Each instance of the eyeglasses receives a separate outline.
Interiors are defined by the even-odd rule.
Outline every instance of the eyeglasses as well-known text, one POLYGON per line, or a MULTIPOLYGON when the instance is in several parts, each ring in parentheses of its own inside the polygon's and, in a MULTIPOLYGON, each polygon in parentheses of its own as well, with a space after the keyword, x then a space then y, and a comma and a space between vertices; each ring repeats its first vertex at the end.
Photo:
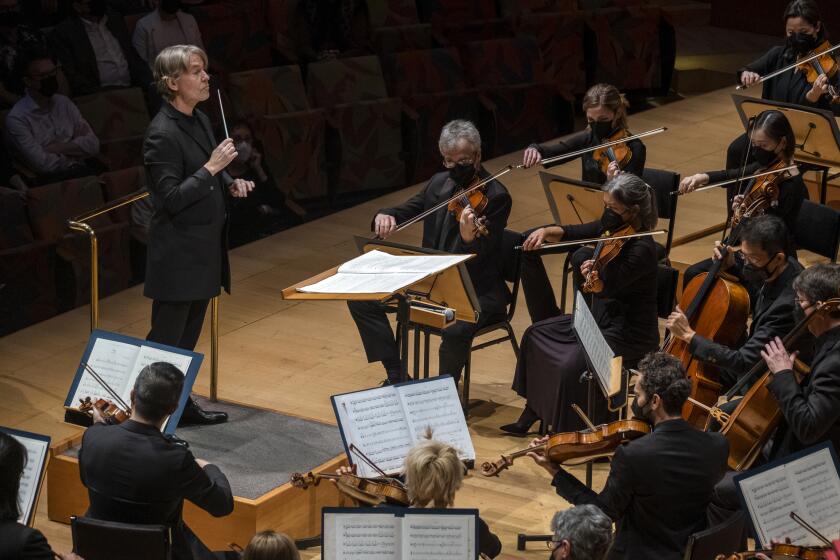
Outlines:
POLYGON ((452 160, 443 159, 443 164, 446 169, 451 169, 458 165, 474 165, 474 159, 469 159, 465 158, 456 162, 450 161, 452 160))

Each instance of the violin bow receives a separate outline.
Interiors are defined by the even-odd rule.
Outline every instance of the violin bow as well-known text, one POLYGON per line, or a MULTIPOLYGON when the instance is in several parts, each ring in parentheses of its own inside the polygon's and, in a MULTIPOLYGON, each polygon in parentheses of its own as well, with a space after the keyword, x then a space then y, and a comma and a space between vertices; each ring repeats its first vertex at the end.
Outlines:
POLYGON ((805 64, 840 49, 840 44, 837 44, 829 49, 812 55, 791 64, 783 68, 761 77, 757 82, 749 85, 745 85, 741 84, 736 86, 736 90, 744 90, 748 88, 765 82, 797 67, 803 64, 805 64))
POLYGON ((830 547, 833 546, 832 542, 826 537, 819 532, 802 518, 792 510, 789 515, 791 519, 816 537, 828 546, 830 547))
MULTIPOLYGON (((639 238, 666 234, 667 230, 660 229, 651 231, 624 235, 609 237, 600 237, 569 241, 564 241, 553 243, 542 244, 537 250, 548 250, 556 248, 566 247, 578 245, 583 245, 601 242, 608 240, 617 240, 639 238)), ((523 245, 518 245, 513 248, 518 251, 523 249, 523 245)))
POLYGON ((601 149, 610 147, 625 143, 629 141, 646 137, 661 133, 667 131, 667 127, 661 127, 633 135, 617 140, 604 143, 572 152, 555 156, 541 160, 539 164, 543 165, 557 161, 561 161, 565 159, 572 159, 581 155, 601 149))
POLYGON ((388 475, 380 468, 370 459, 352 442, 349 447, 350 451, 354 453, 379 474, 383 478, 396 481, 404 488, 404 484, 400 481, 394 477, 388 475))
POLYGON ((110 396, 115 400, 118 405, 122 406, 125 411, 128 411, 130 408, 110 386, 109 384, 102 379, 99 375, 87 362, 83 362, 82 365, 110 396))
POLYGON ((696 189, 690 192, 684 193, 678 190, 670 192, 670 196, 681 196, 691 194, 724 186, 765 176, 795 170, 793 169, 798 169, 798 165, 795 164, 781 169, 767 171, 724 181, 704 186, 696 189))

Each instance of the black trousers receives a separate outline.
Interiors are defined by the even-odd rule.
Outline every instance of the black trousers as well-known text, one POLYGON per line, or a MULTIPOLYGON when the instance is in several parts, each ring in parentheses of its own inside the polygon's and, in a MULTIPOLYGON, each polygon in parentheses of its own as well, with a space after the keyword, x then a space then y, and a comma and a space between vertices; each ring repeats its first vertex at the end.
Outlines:
MULTIPOLYGON (((380 361, 384 363, 390 382, 400 382, 399 371, 394 369, 393 365, 399 362, 399 352, 394 333, 387 316, 387 306, 379 302, 361 301, 348 301, 348 307, 359 331, 366 354, 368 362, 380 361)), ((439 375, 446 374, 451 375, 457 384, 460 380, 461 372, 468 358, 474 333, 484 326, 502 320, 505 315, 501 312, 482 313, 475 324, 459 321, 443 331, 439 351, 439 375)))
POLYGON ((209 299, 188 301, 167 301, 153 300, 152 308, 151 329, 146 338, 150 341, 177 347, 187 350, 194 350, 200 335, 209 301, 209 299))

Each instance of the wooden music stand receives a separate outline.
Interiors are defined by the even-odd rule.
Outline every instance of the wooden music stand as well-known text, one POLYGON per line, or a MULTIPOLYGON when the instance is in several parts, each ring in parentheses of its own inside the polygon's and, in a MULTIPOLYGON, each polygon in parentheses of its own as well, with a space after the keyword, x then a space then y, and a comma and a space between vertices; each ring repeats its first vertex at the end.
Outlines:
POLYGON ((822 177, 820 188, 820 204, 826 204, 828 181, 839 175, 828 175, 831 167, 840 167, 840 129, 834 115, 831 111, 734 94, 732 98, 746 131, 749 131, 749 119, 766 110, 778 110, 786 115, 795 133, 797 143, 794 159, 799 162, 805 163, 819 171, 822 177))

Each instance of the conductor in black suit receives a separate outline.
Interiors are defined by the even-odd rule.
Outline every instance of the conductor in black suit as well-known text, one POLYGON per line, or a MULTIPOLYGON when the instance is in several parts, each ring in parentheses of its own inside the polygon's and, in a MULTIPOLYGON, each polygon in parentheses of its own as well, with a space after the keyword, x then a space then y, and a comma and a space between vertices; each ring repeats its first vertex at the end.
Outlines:
MULTIPOLYGON (((206 54, 200 48, 190 45, 177 45, 166 48, 157 55, 154 64, 154 75, 158 90, 165 101, 148 128, 144 144, 144 158, 154 211, 148 230, 147 263, 144 295, 153 299, 151 326, 147 339, 189 350, 194 349, 200 334, 209 300, 220 294, 220 285, 230 294, 230 272, 227 251, 227 233, 228 225, 227 196, 244 197, 254 188, 254 182, 231 178, 224 170, 238 156, 232 139, 228 138, 217 145, 207 116, 195 107, 200 102, 208 99, 210 93, 206 54)), ((203 411, 190 399, 181 423, 216 423, 226 421, 225 413, 203 411)))
POLYGON ((172 442, 161 433, 164 420, 177 409, 178 398, 183 388, 183 374, 169 363, 157 362, 142 369, 131 393, 132 417, 121 424, 109 425, 97 420, 84 434, 79 455, 80 478, 88 490, 90 507, 86 515, 94 519, 135 524, 163 524, 172 528, 172 560, 216 558, 182 521, 183 503, 185 499, 218 518, 233 512, 233 497, 227 478, 216 466, 195 458, 186 447, 172 442))
MULTIPOLYGON (((488 203, 482 215, 486 218, 487 235, 477 235, 474 219, 476 215, 472 208, 464 209, 459 220, 444 207, 423 219, 422 246, 455 254, 475 254, 465 263, 481 309, 477 323, 458 321, 443 331, 439 355, 439 374, 449 374, 458 382, 469 353, 474 331, 504 318, 509 293, 502 274, 502 237, 512 205, 512 199, 503 184, 496 179, 486 185, 485 193, 488 203)), ((485 179, 490 176, 481 166, 481 139, 477 129, 470 121, 454 120, 443 126, 438 147, 447 171, 435 174, 420 192, 401 205, 379 210, 373 220, 373 229, 379 237, 386 238, 395 231, 398 225, 416 216, 453 196, 457 189, 467 188, 476 179, 485 179)), ((350 301, 348 306, 359 330, 368 361, 381 361, 387 373, 386 384, 399 382, 401 377, 401 362, 394 335, 386 315, 385 306, 378 302, 350 301)))
POLYGON ((609 556, 611 560, 653 558, 661 560, 682 560, 689 535, 706 527, 706 508, 711 500, 715 485, 725 475, 729 444, 722 435, 697 430, 681 418, 681 410, 692 388, 678 359, 666 354, 657 353, 649 355, 640 362, 633 412, 636 418, 645 419, 653 425, 653 432, 616 449, 604 489, 597 494, 558 465, 535 453, 528 454, 553 476, 552 484, 560 495, 573 504, 595 504, 616 522, 617 534, 609 556))

